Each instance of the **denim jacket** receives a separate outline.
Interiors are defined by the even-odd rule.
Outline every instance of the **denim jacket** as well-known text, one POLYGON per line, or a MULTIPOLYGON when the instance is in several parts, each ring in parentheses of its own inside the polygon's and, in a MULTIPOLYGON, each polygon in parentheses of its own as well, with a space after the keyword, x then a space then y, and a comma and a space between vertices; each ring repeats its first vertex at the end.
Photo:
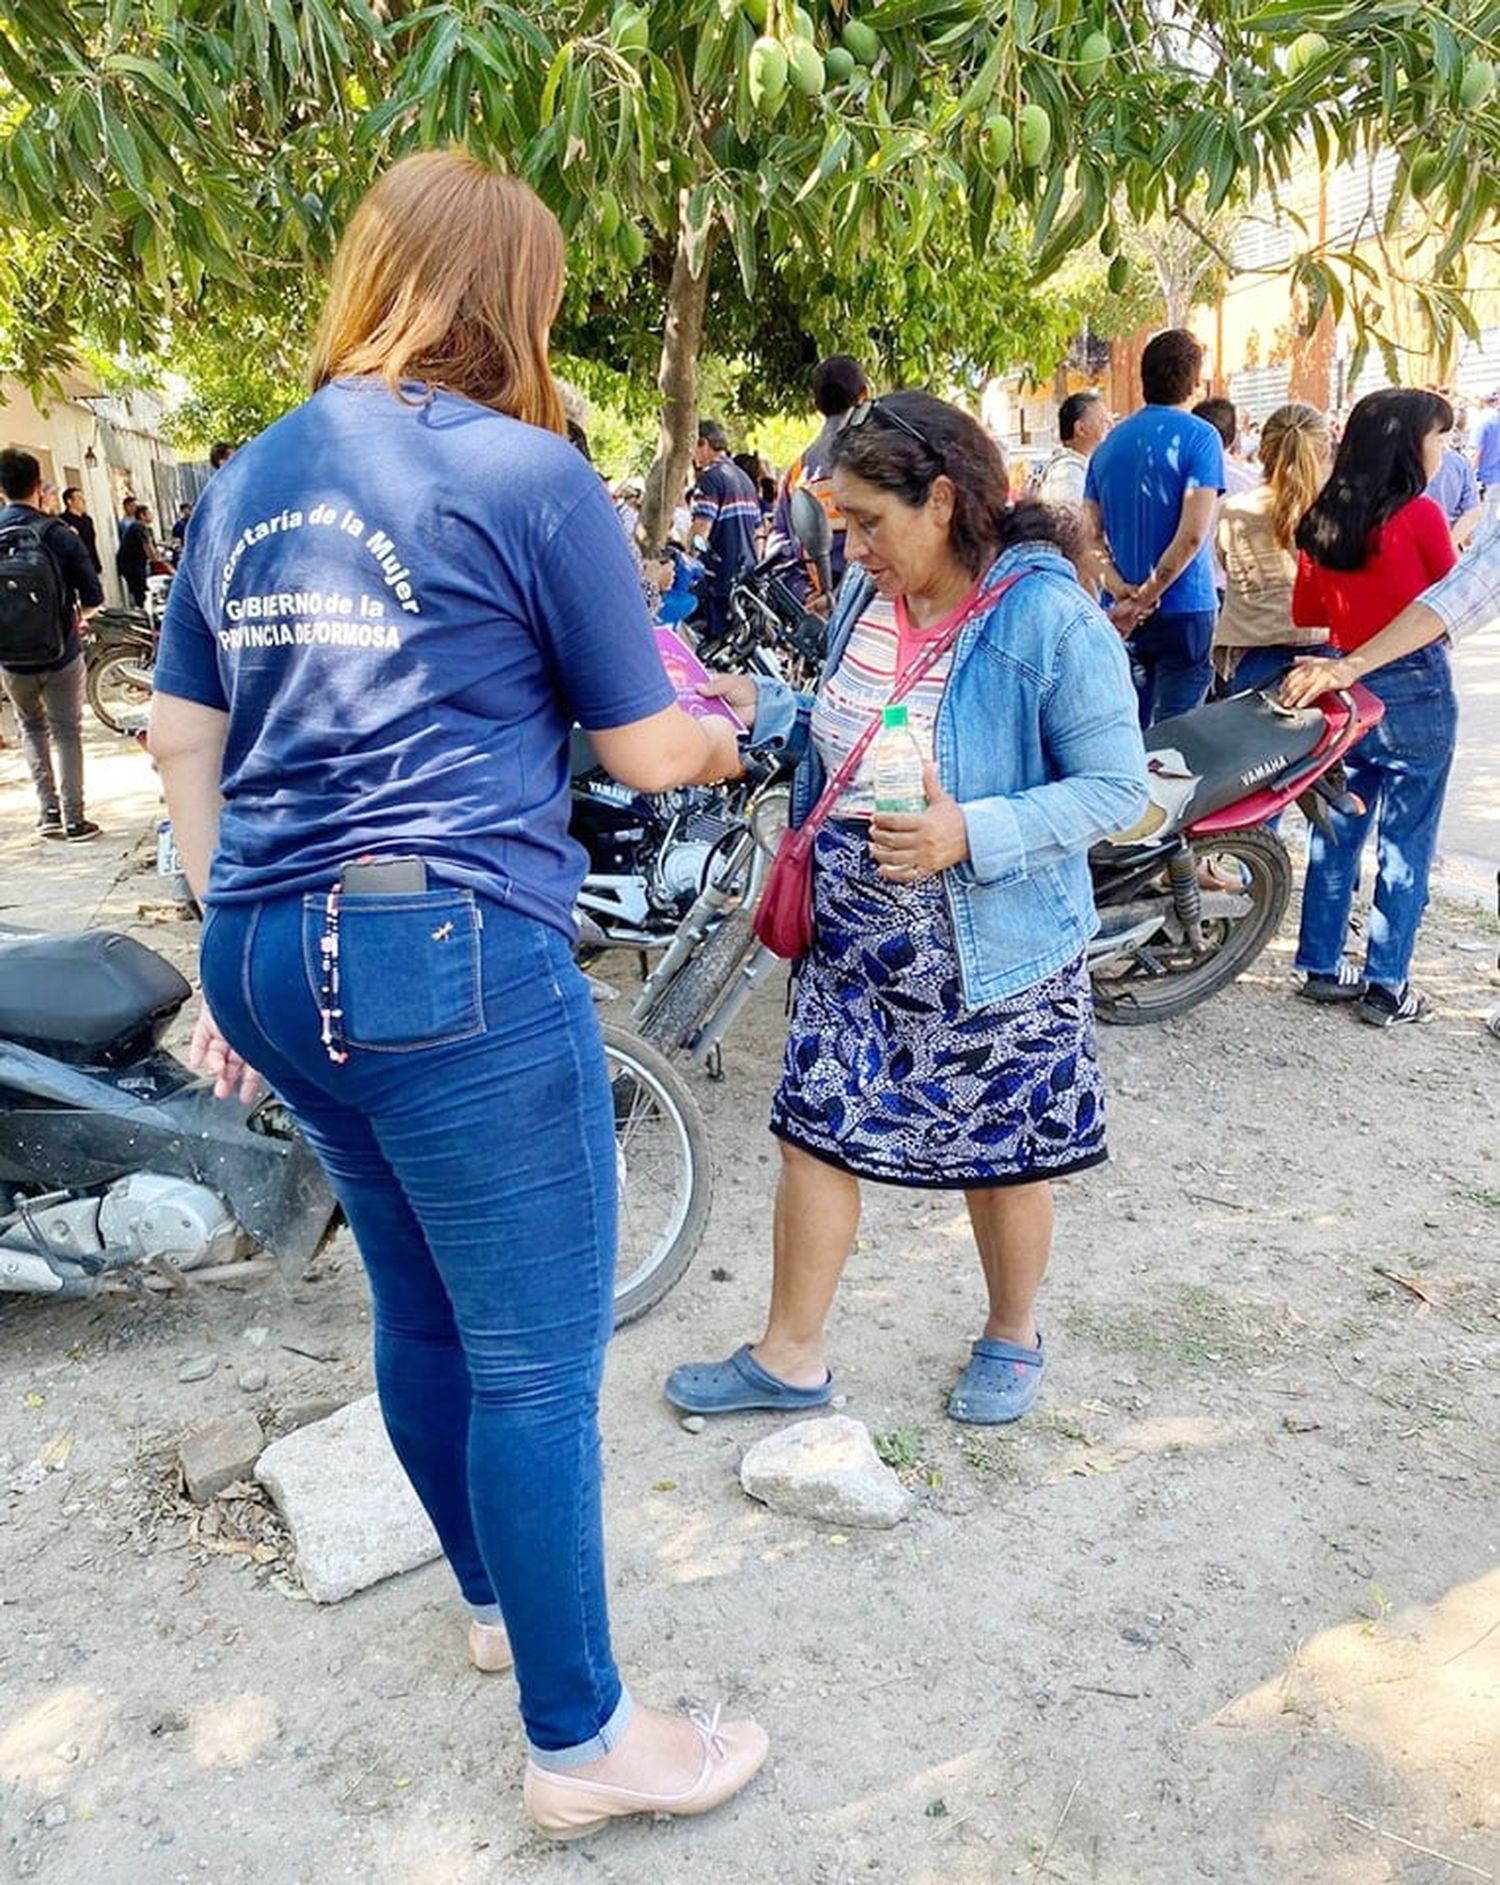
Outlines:
MULTIPOLYGON (((965 1003, 976 1007, 1028 988, 1076 957, 1097 927, 1087 856, 1090 845, 1132 823, 1147 805, 1145 758, 1125 653, 1119 637, 1077 583, 1072 567, 1052 545, 1025 542, 1002 553, 983 580, 987 588, 1017 570, 1026 573, 992 609, 969 620, 960 633, 935 726, 935 760, 942 785, 963 808, 970 856, 943 873, 965 1003)), ((757 709, 750 745, 794 760, 791 823, 805 821, 827 781, 809 729, 814 697, 759 677, 757 709)), ((870 580, 855 572, 844 582, 831 620, 825 673, 836 669, 871 590, 870 580)))

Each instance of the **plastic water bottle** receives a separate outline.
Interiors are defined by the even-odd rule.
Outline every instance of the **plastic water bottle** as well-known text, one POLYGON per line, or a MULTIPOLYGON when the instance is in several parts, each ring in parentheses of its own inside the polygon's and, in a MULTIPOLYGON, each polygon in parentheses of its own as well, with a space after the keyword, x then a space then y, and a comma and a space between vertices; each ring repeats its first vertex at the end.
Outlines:
POLYGON ((882 727, 873 744, 873 790, 876 813, 919 814, 926 810, 927 802, 923 782, 924 759, 916 740, 909 727, 907 706, 896 704, 882 709, 882 727))

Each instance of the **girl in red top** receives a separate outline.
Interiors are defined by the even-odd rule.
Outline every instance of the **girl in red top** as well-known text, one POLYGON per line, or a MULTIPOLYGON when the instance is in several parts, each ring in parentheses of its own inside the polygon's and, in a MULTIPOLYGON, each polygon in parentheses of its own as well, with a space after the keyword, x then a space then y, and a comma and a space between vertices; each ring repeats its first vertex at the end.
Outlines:
MULTIPOLYGON (((1354 1001, 1359 1018, 1379 1027, 1422 1019, 1427 1005, 1408 987, 1408 970, 1427 896, 1430 868, 1456 733, 1457 714, 1446 644, 1441 641, 1390 664, 1365 683, 1385 702, 1385 716, 1346 761, 1349 792, 1366 807, 1356 817, 1330 812, 1330 833, 1312 830, 1296 967, 1306 974, 1300 994, 1320 1002, 1354 1001), (1372 822, 1376 823, 1378 867, 1363 974, 1344 959, 1343 950, 1362 848, 1372 822)), ((1441 460, 1443 436, 1453 427, 1452 407, 1436 393, 1389 388, 1362 398, 1350 415, 1329 480, 1298 527, 1299 567, 1292 600, 1293 621, 1300 626, 1324 626, 1341 653, 1357 649, 1453 567, 1456 557, 1443 512, 1422 493, 1441 460)))

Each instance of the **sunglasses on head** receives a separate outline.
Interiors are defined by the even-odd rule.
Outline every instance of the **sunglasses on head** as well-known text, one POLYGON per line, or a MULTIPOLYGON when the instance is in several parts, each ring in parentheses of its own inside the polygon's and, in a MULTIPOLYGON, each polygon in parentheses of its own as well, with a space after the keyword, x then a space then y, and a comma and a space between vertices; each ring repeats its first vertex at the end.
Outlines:
POLYGON ((855 430, 864 425, 873 417, 899 430, 919 444, 938 462, 942 462, 943 454, 923 432, 878 397, 864 401, 850 410, 846 423, 846 429, 855 430))

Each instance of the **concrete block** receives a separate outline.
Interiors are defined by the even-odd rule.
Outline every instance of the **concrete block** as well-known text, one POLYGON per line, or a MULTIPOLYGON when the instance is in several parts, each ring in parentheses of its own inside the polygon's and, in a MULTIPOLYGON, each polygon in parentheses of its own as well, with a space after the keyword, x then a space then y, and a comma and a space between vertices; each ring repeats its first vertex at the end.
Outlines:
POLYGON ((261 1427, 254 1413, 247 1411, 216 1421, 187 1435, 179 1445, 179 1460, 183 1481, 190 1498, 200 1504, 206 1503, 234 1481, 251 1478, 264 1443, 261 1427))
POLYGON ((905 1517, 914 1501, 895 1473, 880 1460, 864 1424, 841 1414, 797 1422, 754 1443, 743 1456, 739 1477, 745 1493, 781 1512, 823 1523, 878 1529, 893 1527, 905 1517))
POLYGON ((272 1443, 262 1455, 256 1472, 290 1529, 296 1549, 298 1577, 311 1599, 330 1604, 391 1576, 413 1569, 441 1554, 439 1542, 391 1448, 374 1395, 347 1404, 327 1418, 301 1428, 272 1443))

